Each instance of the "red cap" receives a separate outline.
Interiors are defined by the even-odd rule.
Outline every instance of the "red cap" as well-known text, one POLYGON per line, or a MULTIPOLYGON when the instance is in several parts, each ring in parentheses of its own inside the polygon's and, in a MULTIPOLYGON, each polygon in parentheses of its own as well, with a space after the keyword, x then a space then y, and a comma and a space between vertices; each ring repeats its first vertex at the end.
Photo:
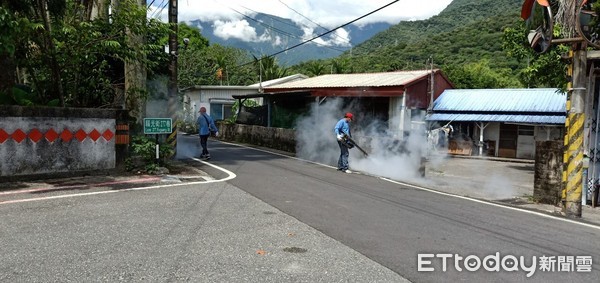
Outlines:
POLYGON ((345 118, 351 118, 349 119, 353 120, 353 114, 349 112, 347 112, 344 117, 345 118))
POLYGON ((205 107, 201 107, 200 110, 200 112, 206 112, 206 108, 205 107))

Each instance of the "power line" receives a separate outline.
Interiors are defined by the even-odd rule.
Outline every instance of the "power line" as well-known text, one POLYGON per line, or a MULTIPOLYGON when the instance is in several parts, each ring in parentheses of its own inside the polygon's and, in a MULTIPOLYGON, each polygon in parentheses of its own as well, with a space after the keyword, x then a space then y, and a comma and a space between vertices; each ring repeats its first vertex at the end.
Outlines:
MULTIPOLYGON (((377 9, 362 16, 344 24, 337 27, 326 32, 316 36, 310 39, 300 43, 293 46, 280 51, 262 58, 258 60, 260 60, 278 55, 279 54, 283 53, 300 46, 326 35, 340 28, 344 27, 353 23, 368 16, 385 8, 400 1, 401 0, 395 0, 377 9)), ((245 63, 239 66, 237 67, 239 67, 253 63, 254 63, 254 61, 250 61, 252 62, 245 63)))
MULTIPOLYGON (((164 2, 164 4, 160 10, 156 9, 154 11, 150 17, 153 18, 156 16, 160 16, 164 10, 168 5, 169 4, 169 0, 164 0, 160 3, 163 4, 164 2), (158 14, 157 12, 158 10, 158 14)), ((156 6, 158 7, 161 5, 156 6)))
MULTIPOLYGON (((277 0, 282 4, 286 6, 286 7, 302 17, 312 23, 325 30, 327 30, 328 29, 315 22, 310 19, 288 5, 284 2, 280 0, 277 0)), ((345 41, 350 44, 350 41, 344 38, 343 38, 336 33, 335 36, 345 41)))
MULTIPOLYGON (((292 24, 288 22, 290 21, 283 21, 279 19, 279 18, 269 14, 263 13, 261 14, 263 14, 276 21, 284 24, 294 28, 300 30, 297 24, 292 24)), ((311 22, 325 30, 327 30, 328 29, 324 27, 306 17, 284 3, 283 2, 281 3, 285 5, 290 9, 306 19, 311 22)), ((318 43, 315 42, 315 44, 341 52, 345 52, 347 50, 343 50, 337 49, 327 45, 318 43)), ((346 39, 336 34, 335 33, 335 36, 347 42, 347 43, 351 43, 346 39)), ((261 13, 246 7, 244 6, 240 6, 246 9, 256 13, 261 13)), ((301 38, 297 36, 293 36, 296 38, 301 39, 301 38)), ((307 25, 301 24, 305 27, 307 25)))
POLYGON ((258 14, 259 13, 263 14, 271 18, 272 19, 281 23, 289 26, 294 28, 298 28, 298 26, 293 24, 289 23, 289 21, 283 21, 279 19, 279 18, 272 15, 256 11, 250 8, 244 6, 240 6, 242 7, 253 12, 258 14))
MULTIPOLYGON (((302 39, 302 38, 296 35, 290 33, 271 26, 264 23, 245 14, 233 8, 229 7, 228 8, 244 17, 249 19, 253 21, 266 28, 285 35, 291 37, 298 39, 302 39)), ((347 50, 343 50, 339 49, 333 47, 318 43, 314 43, 323 47, 327 48, 340 52, 344 52, 347 50)))

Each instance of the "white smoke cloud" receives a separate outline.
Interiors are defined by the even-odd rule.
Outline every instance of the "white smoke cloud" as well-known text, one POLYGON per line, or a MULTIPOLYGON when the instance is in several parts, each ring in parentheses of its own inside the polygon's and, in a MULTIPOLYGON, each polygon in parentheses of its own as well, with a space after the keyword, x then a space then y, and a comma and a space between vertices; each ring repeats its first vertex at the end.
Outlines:
MULTIPOLYGON (((491 174, 491 176, 486 179, 486 183, 483 184, 484 193, 493 199, 503 199, 512 198, 516 196, 515 184, 509 179, 505 176, 502 176, 498 174, 491 174)), ((482 172, 493 172, 493 168, 489 168, 490 170, 486 170, 482 172)))
MULTIPOLYGON (((367 121, 365 117, 358 111, 358 105, 352 105, 344 106, 342 99, 328 99, 322 104, 313 103, 308 115, 298 120, 296 126, 297 140, 296 155, 300 158, 331 165, 336 167, 340 152, 334 132, 335 125, 343 116, 344 112, 351 112, 355 114, 355 118, 351 125, 353 139, 370 154, 367 158, 356 148, 351 149, 349 161, 350 170, 355 170, 373 175, 408 181, 420 178, 421 157, 425 154, 423 145, 426 145, 424 133, 421 129, 414 129, 409 136, 402 139, 398 134, 388 130, 381 130, 387 128, 387 122, 376 120, 367 121)), ((397 116, 389 119, 399 119, 397 116)))
POLYGON ((332 165, 336 164, 339 156, 339 149, 334 132, 335 125, 345 112, 341 110, 341 99, 332 99, 323 104, 319 105, 313 103, 307 116, 297 120, 296 125, 296 155, 301 158, 332 165))

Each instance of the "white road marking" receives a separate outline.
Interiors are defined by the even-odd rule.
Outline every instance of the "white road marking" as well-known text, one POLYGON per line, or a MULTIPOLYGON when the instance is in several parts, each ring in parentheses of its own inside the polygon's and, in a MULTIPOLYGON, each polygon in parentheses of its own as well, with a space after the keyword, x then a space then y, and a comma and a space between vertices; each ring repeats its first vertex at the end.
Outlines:
POLYGON ((120 190, 102 191, 85 193, 69 194, 64 195, 43 197, 23 199, 3 201, 0 201, 0 205, 9 204, 29 202, 38 201, 76 197, 104 194, 146 190, 162 188, 166 188, 179 186, 201 184, 221 182, 227 181, 236 178, 236 174, 224 168, 209 163, 196 158, 191 159, 212 167, 218 170, 222 171, 228 175, 227 177, 220 179, 214 179, 210 180, 193 182, 164 185, 160 185, 144 187, 132 188, 124 189, 120 190))
MULTIPOLYGON (((0 192, 0 196, 3 195, 19 194, 23 193, 42 192, 46 192, 58 190, 68 189, 81 188, 90 186, 86 184, 78 184, 76 185, 54 186, 29 189, 19 190, 12 191, 0 192)), ((119 181, 115 181, 98 183, 92 185, 96 187, 118 184, 134 183, 153 181, 158 181, 161 179, 158 177, 147 177, 145 178, 135 179, 119 181)))
MULTIPOLYGON (((365 175, 378 178, 385 181, 421 190, 446 196, 463 199, 482 204, 498 207, 530 214, 557 220, 600 230, 600 226, 569 219, 529 210, 506 205, 499 204, 489 201, 481 200, 469 197, 439 191, 407 183, 369 174, 365 174, 365 175)), ((287 155, 247 146, 220 141, 223 143, 250 149, 285 157, 326 167, 335 169, 336 167, 308 160, 301 159, 297 157, 292 157, 287 155)))
MULTIPOLYGON (((164 185, 125 189, 116 191, 105 191, 65 195, 45 197, 5 201, 0 203, 0 205, 7 204, 55 199, 103 194, 131 191, 146 190, 179 186, 209 183, 221 182, 230 180, 236 177, 235 173, 223 168, 196 158, 191 159, 222 171, 229 175, 225 178, 179 184, 164 185)), ((425 191, 451 197, 458 198, 478 203, 530 214, 561 221, 600 230, 600 226, 594 225, 560 217, 554 216, 539 212, 519 208, 495 203, 464 196, 457 195, 435 190, 382 177, 370 175, 368 176, 376 177, 382 180, 393 183, 425 191)), ((336 167, 320 163, 266 150, 237 144, 220 141, 222 143, 263 152, 301 161, 315 164, 329 168, 334 168, 336 167)))
POLYGON ((499 207, 507 209, 544 217, 580 225, 590 228, 592 228, 600 230, 600 226, 595 225, 555 216, 543 213, 515 207, 491 202, 489 201, 481 200, 469 197, 452 194, 423 187, 411 184, 401 182, 389 179, 382 177, 378 177, 381 179, 393 183, 429 192, 471 201, 492 206, 499 207))

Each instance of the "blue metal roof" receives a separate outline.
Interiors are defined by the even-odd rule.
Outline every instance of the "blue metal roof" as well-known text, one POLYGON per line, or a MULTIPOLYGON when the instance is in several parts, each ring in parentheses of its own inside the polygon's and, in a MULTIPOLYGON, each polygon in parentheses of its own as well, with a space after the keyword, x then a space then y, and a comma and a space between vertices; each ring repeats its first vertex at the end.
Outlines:
POLYGON ((426 120, 431 121, 471 121, 540 124, 564 124, 566 117, 566 95, 558 89, 548 88, 541 88, 537 89, 447 89, 434 102, 431 114, 427 115, 426 120))
POLYGON ((460 112, 523 112, 562 113, 566 111, 566 94, 562 93, 559 89, 549 88, 540 88, 538 89, 449 89, 444 91, 435 101, 433 107, 433 112, 445 111, 460 112))
POLYGON ((513 115, 509 114, 456 114, 438 113, 434 113, 426 116, 426 121, 453 121, 458 122, 462 121, 464 122, 468 121, 471 122, 475 121, 484 122, 497 122, 512 123, 535 124, 564 124, 566 119, 565 115, 522 115, 517 114, 513 115))

